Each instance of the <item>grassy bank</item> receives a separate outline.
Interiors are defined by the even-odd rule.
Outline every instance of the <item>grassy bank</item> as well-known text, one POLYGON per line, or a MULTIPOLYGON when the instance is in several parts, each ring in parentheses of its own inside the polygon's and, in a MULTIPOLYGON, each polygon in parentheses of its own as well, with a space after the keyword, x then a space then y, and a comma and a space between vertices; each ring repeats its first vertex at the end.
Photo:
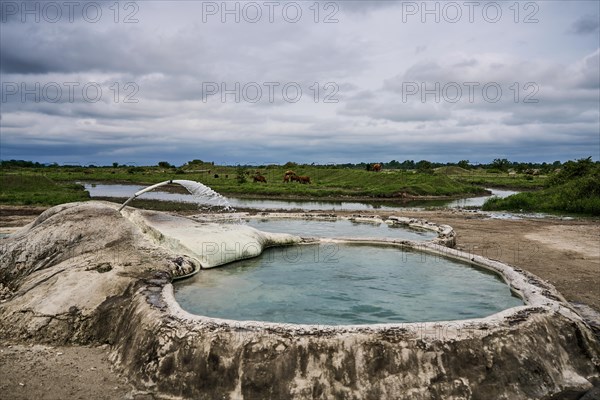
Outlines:
POLYGON ((549 178, 546 187, 541 191, 520 193, 503 199, 493 198, 486 201, 483 207, 484 210, 501 210, 535 212, 571 213, 600 216, 600 165, 593 164, 589 158, 568 164, 557 174, 549 178))
POLYGON ((377 199, 396 198, 415 196, 456 196, 471 195, 483 192, 481 188, 459 182, 449 177, 415 173, 403 171, 390 171, 378 173, 352 169, 329 169, 305 167, 295 169, 297 174, 311 177, 311 184, 287 183, 283 182, 284 169, 276 168, 261 170, 261 174, 266 178, 268 184, 254 183, 250 175, 246 182, 238 183, 236 176, 223 179, 221 173, 216 180, 212 175, 199 180, 224 194, 251 195, 271 195, 287 197, 337 198, 352 197, 357 198, 364 197, 377 199))
POLYGON ((546 183, 548 177, 544 175, 512 174, 501 172, 492 172, 481 170, 471 170, 466 173, 451 175, 458 181, 466 184, 501 189, 524 190, 530 191, 543 188, 546 183))
POLYGON ((48 178, 41 175, 2 174, 0 176, 0 204, 29 205, 55 205, 69 202, 89 200, 89 195, 82 185, 65 182, 56 182, 48 178))
POLYGON ((316 189, 330 189, 330 194, 312 194, 318 196, 340 195, 347 191, 356 196, 391 197, 403 192, 410 195, 431 196, 447 196, 480 193, 482 187, 529 189, 542 188, 547 177, 505 173, 480 169, 466 170, 459 168, 439 168, 433 173, 421 173, 411 170, 387 170, 377 173, 361 169, 304 165, 289 167, 275 165, 242 167, 247 182, 241 184, 238 178, 239 168, 232 166, 218 166, 206 164, 198 166, 186 166, 179 168, 141 167, 103 167, 99 168, 81 167, 60 167, 40 169, 30 168, 19 169, 19 174, 41 174, 55 181, 88 181, 151 184, 170 179, 188 179, 202 182, 223 193, 274 194, 282 194, 297 193, 301 195, 306 191, 312 192, 316 189), (312 186, 282 184, 284 172, 292 168, 297 174, 311 177, 312 186), (257 171, 267 179, 267 185, 254 184, 251 179, 257 171))
POLYGON ((308 198, 326 198, 335 199, 354 198, 379 199, 405 199, 413 197, 438 198, 445 197, 465 197, 484 193, 481 187, 458 181, 451 176, 440 174, 417 173, 409 171, 391 170, 377 173, 359 169, 310 166, 295 166, 294 171, 299 175, 310 176, 311 184, 302 184, 295 182, 283 183, 283 175, 288 168, 281 166, 269 166, 240 168, 236 167, 207 165, 199 168, 121 167, 110 168, 78 167, 14 168, 2 172, 9 185, 3 185, 1 202, 13 204, 54 204, 61 198, 79 200, 84 198, 84 192, 74 182, 132 183, 148 185, 171 179, 185 179, 201 182, 223 194, 253 197, 308 198), (257 172, 266 178, 266 183, 252 181, 257 172), (46 192, 48 194, 47 203, 44 202, 46 192), (60 192, 64 197, 57 197, 60 192))
POLYGON ((1 170, 0 204, 49 205, 88 199, 88 195, 77 182, 121 183, 148 185, 171 179, 185 179, 201 182, 227 196, 303 199, 328 199, 332 200, 355 199, 378 201, 393 200, 459 198, 483 194, 483 187, 510 188, 530 191, 545 187, 541 193, 524 193, 505 201, 493 200, 486 205, 486 209, 505 209, 531 211, 554 210, 591 213, 595 208, 595 199, 574 200, 574 193, 582 184, 575 185, 571 188, 557 189, 554 175, 549 176, 511 173, 487 169, 465 169, 453 166, 418 172, 413 170, 388 169, 378 172, 340 166, 299 165, 221 166, 210 163, 190 163, 178 168, 170 166, 116 166, 111 167, 51 166, 44 167, 12 166, 1 170), (292 168, 298 175, 310 176, 311 184, 302 184, 295 182, 283 183, 284 172, 292 168), (267 182, 254 182, 253 178, 258 172, 267 182))

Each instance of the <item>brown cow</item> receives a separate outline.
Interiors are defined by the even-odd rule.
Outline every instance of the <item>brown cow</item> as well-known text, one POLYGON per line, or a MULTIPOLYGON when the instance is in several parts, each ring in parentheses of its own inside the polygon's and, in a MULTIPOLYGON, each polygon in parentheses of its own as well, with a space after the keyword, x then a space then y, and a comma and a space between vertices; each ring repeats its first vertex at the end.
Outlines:
POLYGON ((291 177, 296 176, 296 174, 295 172, 291 170, 287 170, 284 175, 283 182, 286 183, 290 182, 291 178, 291 177))
POLYGON ((379 163, 377 163, 372 165, 371 170, 375 172, 380 172, 382 168, 382 165, 379 163))
POLYGON ((310 184, 310 177, 306 176, 298 176, 298 182, 300 182, 302 184, 310 184))
POLYGON ((260 175, 256 175, 253 177, 253 181, 256 182, 260 182, 267 183, 266 178, 264 176, 260 175))

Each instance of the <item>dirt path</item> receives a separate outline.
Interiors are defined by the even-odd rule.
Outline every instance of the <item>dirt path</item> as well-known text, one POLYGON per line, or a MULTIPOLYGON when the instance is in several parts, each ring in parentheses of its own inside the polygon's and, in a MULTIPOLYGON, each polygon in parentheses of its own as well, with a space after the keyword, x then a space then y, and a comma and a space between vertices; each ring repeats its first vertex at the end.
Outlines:
MULTIPOLYGON (((600 220, 566 220, 550 219, 509 220, 485 219, 478 213, 450 211, 408 211, 389 213, 377 213, 382 216, 393 215, 423 218, 453 226, 457 234, 457 248, 504 262, 527 270, 550 282, 570 301, 584 303, 600 311, 600 220)), ((147 399, 160 398, 147 394, 135 392, 125 379, 112 371, 106 349, 91 347, 53 347, 0 343, 0 400, 35 399, 147 399)), ((43 209, 11 208, 3 207, 0 213, 0 228, 21 226, 33 220, 43 209)))
POLYGON ((108 354, 108 349, 89 347, 67 346, 57 347, 38 345, 24 345, 4 343, 0 343, 0 400, 20 400, 45 399, 49 400, 68 399, 96 399, 100 400, 129 399, 141 400, 154 398, 153 396, 137 393, 132 386, 127 383, 126 379, 111 371, 110 364, 107 358, 108 354))

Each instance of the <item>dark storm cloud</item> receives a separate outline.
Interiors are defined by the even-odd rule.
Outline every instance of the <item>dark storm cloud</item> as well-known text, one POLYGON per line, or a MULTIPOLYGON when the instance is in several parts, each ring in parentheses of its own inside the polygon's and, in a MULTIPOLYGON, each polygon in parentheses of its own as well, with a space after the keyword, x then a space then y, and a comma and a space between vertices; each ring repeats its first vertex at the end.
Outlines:
POLYGON ((0 72, 5 73, 17 72, 26 74, 29 73, 39 74, 46 73, 51 70, 56 69, 42 60, 33 60, 27 59, 25 55, 19 53, 7 46, 2 49, 2 55, 0 58, 0 72))
POLYGON ((599 14, 593 15, 586 15, 581 17, 574 22, 572 24, 569 30, 570 33, 578 34, 579 35, 598 34, 599 30, 600 23, 599 14))
MULTIPOLYGON (((559 2, 541 3, 540 24, 515 24, 510 17, 501 24, 482 23, 422 24, 417 15, 411 24, 400 24, 400 2, 337 2, 339 22, 330 24, 314 23, 310 3, 302 3, 306 18, 300 22, 222 23, 218 15, 205 24, 202 18, 202 2, 139 2, 138 24, 115 24, 109 19, 93 25, 80 18, 72 22, 24 24, 13 18, 0 26, 0 72, 3 84, 27 85, 76 82, 81 86, 92 81, 103 88, 103 97, 92 103, 79 91, 72 102, 63 97, 55 103, 7 93, 7 87, 2 86, 1 157, 63 162, 142 163, 164 160, 177 164, 195 158, 231 163, 310 162, 348 162, 364 160, 419 159, 442 161, 479 158, 482 163, 504 154, 509 159, 580 158, 597 149, 599 69, 599 54, 593 21, 566 13, 559 2), (435 101, 415 95, 403 101, 403 83, 496 82, 504 89, 501 101, 435 101), (206 82, 231 90, 238 84, 275 82, 279 85, 272 102, 264 92, 261 101, 251 102, 234 94, 206 96, 206 82), (538 104, 515 102, 509 87, 517 80, 522 85, 529 81, 538 84, 538 104), (303 92, 298 102, 288 102, 280 90, 288 82, 299 83, 303 92), (336 84, 335 103, 324 102, 324 83, 336 84), (123 102, 127 82, 136 84, 135 103, 123 102), (572 26, 577 35, 565 34, 565 27, 572 26), (120 99, 114 100, 114 84, 119 90, 120 99)), ((580 15, 589 11, 589 3, 578 2, 568 6, 580 15)), ((322 12, 327 2, 319 2, 322 12)))
POLYGON ((99 157, 95 157, 95 153, 105 151, 110 149, 113 145, 98 145, 94 146, 94 153, 90 154, 90 146, 85 144, 61 143, 28 144, 28 143, 21 144, 3 143, 1 152, 3 160, 4 159, 42 160, 42 162, 47 162, 70 163, 74 162, 83 164, 87 159, 91 162, 99 161, 99 157))
POLYGON ((178 35, 161 39, 160 44, 155 38, 145 37, 145 33, 134 25, 125 27, 117 24, 113 29, 106 29, 83 22, 78 24, 61 24, 49 27, 45 24, 36 24, 32 26, 25 24, 12 24, 3 26, 2 35, 2 54, 1 73, 72 73, 92 71, 111 72, 125 72, 136 75, 157 72, 174 73, 180 71, 183 66, 202 74, 202 67, 207 64, 206 60, 193 58, 186 49, 186 45, 192 43, 202 51, 202 39, 183 35, 178 35))

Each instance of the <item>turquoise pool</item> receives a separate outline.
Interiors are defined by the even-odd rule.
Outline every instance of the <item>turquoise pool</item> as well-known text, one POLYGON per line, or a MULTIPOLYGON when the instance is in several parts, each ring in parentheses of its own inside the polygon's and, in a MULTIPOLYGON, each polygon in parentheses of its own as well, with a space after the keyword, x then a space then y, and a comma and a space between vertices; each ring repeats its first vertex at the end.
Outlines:
POLYGON ((496 275, 468 264, 446 258, 389 246, 320 244, 267 249, 260 257, 237 262, 218 268, 203 270, 192 278, 175 284, 175 297, 183 309, 195 314, 226 319, 264 321, 286 323, 340 325, 452 320, 484 317, 514 306, 524 305, 522 300, 512 294, 507 285, 496 275))

